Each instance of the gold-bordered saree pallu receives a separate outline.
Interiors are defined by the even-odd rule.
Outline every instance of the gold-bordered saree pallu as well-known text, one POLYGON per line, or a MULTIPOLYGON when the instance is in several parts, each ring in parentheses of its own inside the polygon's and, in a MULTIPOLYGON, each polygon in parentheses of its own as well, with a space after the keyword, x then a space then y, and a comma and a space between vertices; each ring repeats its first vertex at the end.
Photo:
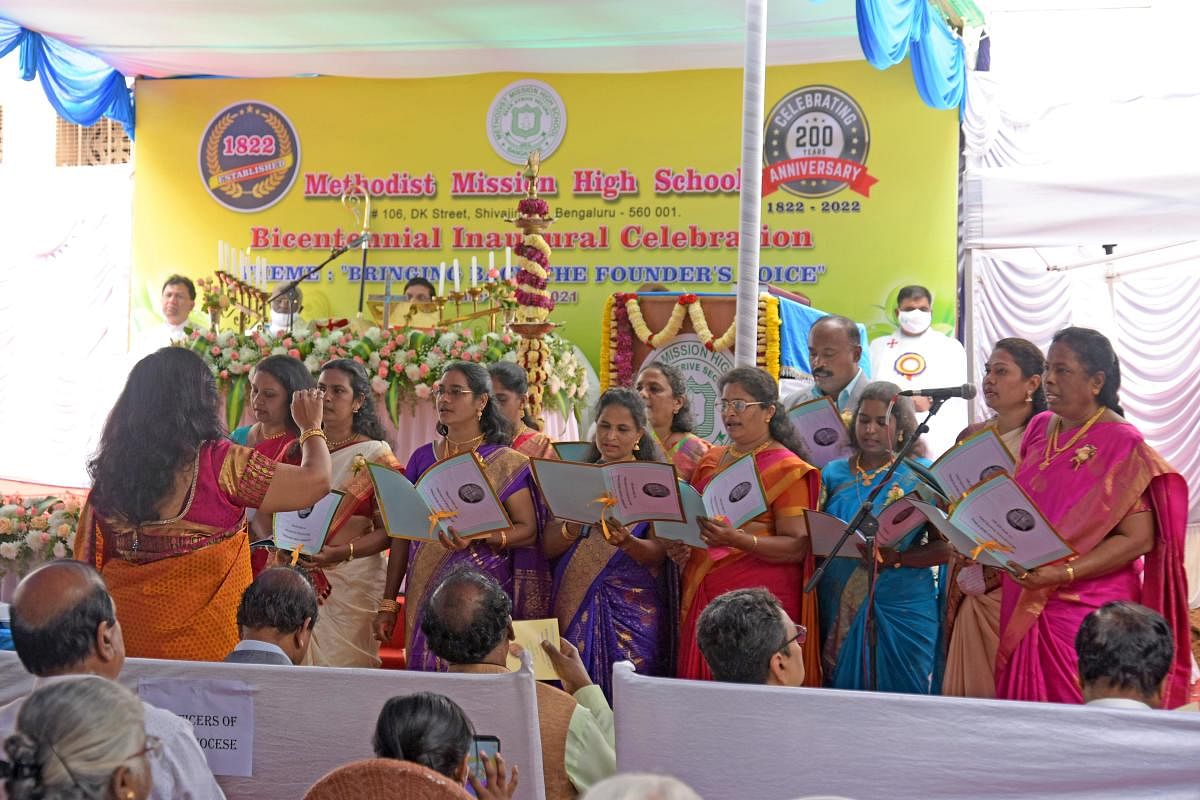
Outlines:
POLYGON ((98 567, 114 600, 117 616, 123 630, 127 656, 136 657, 220 662, 239 642, 236 613, 242 594, 251 581, 248 536, 243 526, 244 508, 258 506, 266 494, 277 464, 255 450, 224 440, 203 443, 194 468, 195 478, 181 513, 174 518, 132 526, 95 509, 89 501, 82 512, 75 543, 75 557, 98 567))
MULTIPOLYGON (((803 585, 813 573, 814 561, 811 550, 802 563, 781 564, 769 563, 737 549, 713 548, 706 550, 694 548, 683 575, 682 613, 677 677, 710 680, 712 675, 698 648, 695 631, 699 615, 710 601, 720 594, 739 588, 764 587, 773 593, 789 616, 808 630, 808 641, 803 647, 806 673, 804 686, 822 686, 822 681, 816 593, 803 594, 803 585)), ((761 538, 775 535, 775 520, 801 516, 804 508, 814 508, 820 495, 820 472, 781 445, 775 445, 755 455, 755 463, 765 491, 769 510, 747 524, 745 530, 761 538)), ((714 447, 700 460, 691 483, 700 492, 720 470, 726 447, 714 447)))
MULTIPOLYGON (((411 542, 405 587, 407 668, 424 671, 445 671, 446 665, 429 650, 419 623, 429 597, 444 577, 457 566, 466 564, 476 571, 490 574, 512 598, 512 615, 514 619, 537 619, 549 616, 551 582, 549 569, 538 539, 532 546, 497 550, 485 542, 476 541, 464 550, 450 552, 438 543, 411 542)), ((528 458, 512 449, 501 445, 483 444, 476 451, 483 461, 484 474, 502 502, 522 490, 528 490, 533 498, 539 535, 545 523, 545 512, 529 467, 528 458)), ((405 475, 415 483, 436 461, 432 445, 426 444, 416 450, 406 464, 405 475)))

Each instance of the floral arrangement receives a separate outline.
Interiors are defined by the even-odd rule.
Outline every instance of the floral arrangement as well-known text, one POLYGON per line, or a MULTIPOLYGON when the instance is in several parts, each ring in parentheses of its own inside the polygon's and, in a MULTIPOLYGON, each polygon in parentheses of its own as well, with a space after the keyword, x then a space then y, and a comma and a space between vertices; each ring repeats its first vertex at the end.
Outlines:
MULTIPOLYGON (((518 307, 517 322, 545 322, 555 305, 551 295, 547 288, 549 277, 549 258, 551 250, 541 235, 536 233, 526 233, 523 238, 523 242, 513 250, 519 269, 516 276, 518 287, 516 291, 516 300, 518 307)), ((522 204, 529 201, 523 199, 522 204)))
POLYGON ((220 283, 214 278, 199 278, 196 282, 196 286, 201 292, 201 310, 208 313, 215 327, 218 320, 231 307, 231 300, 220 283))
MULTIPOLYGON (((347 330, 326 324, 305 332, 275 335, 257 330, 243 335, 230 330, 218 333, 193 331, 182 344, 200 355, 208 365, 226 398, 226 421, 231 429, 240 424, 249 392, 249 373, 260 359, 273 355, 289 355, 301 360, 315 376, 323 363, 335 358, 350 358, 366 366, 374 393, 383 400, 394 423, 398 423, 401 405, 429 399, 446 363, 461 360, 485 364, 503 360, 516 361, 520 339, 515 334, 490 332, 479 334, 470 329, 427 333, 415 330, 383 329, 374 326, 357 337, 347 330)), ((541 358, 548 376, 545 389, 550 393, 551 405, 564 414, 575 413, 575 405, 588 391, 587 371, 577 359, 570 341, 550 334, 542 342, 541 358)))
MULTIPOLYGON (((720 337, 714 337, 707 323, 699 296, 690 293, 680 294, 664 327, 657 332, 651 331, 642 314, 637 293, 616 293, 607 300, 604 311, 601 344, 600 381, 603 387, 631 385, 634 375, 632 345, 634 335, 649 347, 658 348, 667 344, 680 334, 685 320, 690 320, 698 338, 709 351, 731 350, 736 336, 736 326, 733 322, 720 337)), ((781 350, 781 320, 778 297, 763 293, 759 298, 756 346, 756 362, 778 381, 781 350)))
POLYGON ((46 561, 71 557, 81 506, 79 499, 69 496, 64 498, 52 497, 23 498, 19 496, 5 496, 0 507, 0 575, 14 572, 19 575, 25 574, 30 568, 46 561))

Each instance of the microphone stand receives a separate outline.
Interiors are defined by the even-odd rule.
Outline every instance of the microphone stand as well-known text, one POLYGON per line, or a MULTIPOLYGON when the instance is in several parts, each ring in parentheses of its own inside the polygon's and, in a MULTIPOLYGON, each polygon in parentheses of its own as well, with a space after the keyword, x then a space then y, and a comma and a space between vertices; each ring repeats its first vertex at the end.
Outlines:
POLYGON ((876 537, 879 525, 878 520, 872 513, 874 501, 893 476, 904 459, 908 457, 920 437, 929 431, 928 422, 937 413, 948 398, 932 398, 928 414, 915 430, 912 436, 906 439, 879 483, 874 487, 844 529, 837 543, 804 587, 805 594, 813 591, 834 557, 841 551, 850 537, 856 531, 861 533, 866 542, 869 567, 865 617, 864 646, 862 655, 864 680, 868 691, 874 690, 877 685, 877 668, 876 657, 877 635, 874 610, 876 584, 878 577, 878 547, 876 537))
MULTIPOLYGON (((366 237, 360 236, 350 240, 345 246, 331 250, 330 256, 320 263, 306 270, 300 277, 282 284, 268 300, 268 305, 272 304, 275 300, 292 293, 301 283, 317 273, 332 261, 350 250, 361 246, 366 237)), ((294 308, 289 314, 289 333, 291 328, 294 312, 294 308)))

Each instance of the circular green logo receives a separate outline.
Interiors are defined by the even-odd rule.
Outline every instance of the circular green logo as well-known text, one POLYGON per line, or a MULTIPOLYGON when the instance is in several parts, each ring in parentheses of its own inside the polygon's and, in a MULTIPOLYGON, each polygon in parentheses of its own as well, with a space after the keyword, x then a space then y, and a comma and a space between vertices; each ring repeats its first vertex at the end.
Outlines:
POLYGON ((496 152, 509 163, 523 165, 532 151, 539 151, 543 160, 550 156, 559 146, 564 138, 566 126, 566 110, 562 99, 554 89, 542 81, 527 79, 510 84, 500 91, 490 105, 487 116, 487 131, 490 143, 496 152))

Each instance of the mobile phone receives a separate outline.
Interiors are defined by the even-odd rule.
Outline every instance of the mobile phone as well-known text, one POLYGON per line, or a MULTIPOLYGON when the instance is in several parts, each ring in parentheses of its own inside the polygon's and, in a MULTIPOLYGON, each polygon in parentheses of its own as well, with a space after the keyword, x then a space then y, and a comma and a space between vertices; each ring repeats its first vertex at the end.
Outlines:
MULTIPOLYGON (((473 739, 470 755, 469 766, 470 772, 475 775, 480 782, 486 784, 486 774, 483 762, 483 757, 494 758, 500 751, 500 741, 498 737, 490 735, 476 735, 473 739)), ((469 794, 474 797, 475 793, 468 781, 466 788, 469 794)))

